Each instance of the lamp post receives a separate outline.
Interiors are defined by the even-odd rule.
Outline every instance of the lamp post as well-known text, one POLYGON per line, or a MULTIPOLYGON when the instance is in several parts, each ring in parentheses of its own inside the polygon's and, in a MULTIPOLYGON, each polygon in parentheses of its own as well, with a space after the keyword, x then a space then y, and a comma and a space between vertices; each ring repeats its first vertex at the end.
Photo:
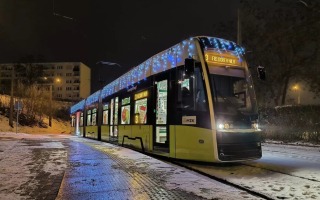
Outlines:
POLYGON ((297 84, 293 86, 292 89, 297 92, 298 92, 297 100, 297 104, 300 105, 300 90, 301 92, 299 85, 297 84))
MULTIPOLYGON (((49 84, 49 126, 52 127, 52 114, 53 110, 52 108, 53 96, 53 85, 55 82, 60 83, 61 81, 61 79, 59 78, 55 78, 57 79, 54 79, 52 83, 49 84)), ((44 80, 47 81, 47 77, 44 77, 44 80)))
MULTIPOLYGON (((49 115, 48 113, 49 117, 49 126, 52 127, 52 87, 53 87, 51 83, 46 83, 48 84, 44 84, 49 86, 49 115)), ((43 77, 44 81, 47 82, 48 80, 48 78, 47 77, 43 77)))

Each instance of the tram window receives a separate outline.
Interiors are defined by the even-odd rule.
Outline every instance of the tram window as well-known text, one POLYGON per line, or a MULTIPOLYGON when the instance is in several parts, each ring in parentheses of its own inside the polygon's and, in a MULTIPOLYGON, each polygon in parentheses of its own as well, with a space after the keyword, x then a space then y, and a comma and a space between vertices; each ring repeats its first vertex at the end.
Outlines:
POLYGON ((92 121, 91 125, 95 126, 96 124, 97 112, 96 114, 97 110, 95 107, 93 110, 92 108, 92 121))
POLYGON ((121 104, 122 104, 121 109, 121 124, 130 124, 130 97, 122 99, 121 104))
MULTIPOLYGON (((193 104, 193 95, 191 91, 190 92, 190 88, 183 86, 182 87, 181 91, 182 97, 182 104, 183 108, 187 109, 191 109, 193 104)), ((190 80, 188 78, 188 84, 190 80)), ((186 81, 185 79, 184 81, 186 81)))
POLYGON ((195 110, 200 111, 206 111, 207 109, 207 102, 204 88, 202 74, 200 69, 196 67, 194 76, 195 78, 195 92, 196 90, 195 97, 195 110))
POLYGON ((80 120, 79 125, 81 128, 83 125, 83 113, 81 112, 80 116, 80 120))
POLYGON ((156 142, 159 143, 163 143, 163 144, 167 143, 167 128, 164 126, 157 126, 156 129, 156 142))
POLYGON ((108 125, 108 104, 105 104, 103 107, 103 117, 102 124, 104 125, 108 125))
POLYGON ((135 101, 135 109, 134 120, 135 124, 146 124, 147 122, 147 98, 143 98, 145 99, 140 99, 135 101))
POLYGON ((121 124, 130 124, 130 105, 125 105, 127 106, 122 106, 121 109, 121 124))
POLYGON ((114 125, 114 116, 113 118, 114 114, 114 99, 111 99, 111 104, 110 108, 111 112, 110 113, 110 125, 114 125))
POLYGON ((87 126, 90 126, 91 124, 91 110, 88 110, 87 113, 87 126))
POLYGON ((114 116, 114 125, 118 125, 118 113, 119 101, 119 97, 116 97, 115 100, 115 105, 114 109, 115 107, 114 116))
POLYGON ((178 75, 179 80, 178 81, 179 85, 178 86, 178 90, 177 95, 178 103, 177 107, 182 109, 183 110, 205 111, 206 111, 207 108, 206 103, 207 102, 205 94, 202 76, 200 69, 200 63, 196 63, 196 67, 194 71, 194 75, 187 78, 185 78, 183 70, 179 70, 178 75))

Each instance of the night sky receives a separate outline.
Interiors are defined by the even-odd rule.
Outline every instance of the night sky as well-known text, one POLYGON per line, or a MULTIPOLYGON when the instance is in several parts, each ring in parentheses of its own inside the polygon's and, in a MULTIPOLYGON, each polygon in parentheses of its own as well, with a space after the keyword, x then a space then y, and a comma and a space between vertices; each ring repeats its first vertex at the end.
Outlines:
MULTIPOLYGON (((28 55, 43 55, 46 62, 82 62, 93 69, 93 91, 97 89, 96 82, 98 75, 106 72, 106 67, 112 71, 111 76, 103 78, 107 82, 118 75, 141 63, 153 55, 191 36, 202 35, 209 35, 214 36, 214 28, 222 22, 235 21, 237 17, 237 9, 239 5, 239 0, 204 0, 198 1, 166 0, 162 1, 142 0, 132 1, 80 0, 0 0, 0 63, 9 63, 16 62, 22 57, 28 55), (122 69, 110 69, 111 66, 101 66, 94 64, 100 60, 119 63, 122 69)), ((237 33, 234 33, 234 41, 237 33)))

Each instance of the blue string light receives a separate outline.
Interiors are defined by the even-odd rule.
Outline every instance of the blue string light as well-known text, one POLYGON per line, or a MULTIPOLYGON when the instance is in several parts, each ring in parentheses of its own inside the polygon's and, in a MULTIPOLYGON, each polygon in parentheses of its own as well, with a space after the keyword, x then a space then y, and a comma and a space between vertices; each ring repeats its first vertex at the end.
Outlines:
MULTIPOLYGON (((184 55, 191 57, 197 54, 196 52, 197 50, 194 42, 194 38, 189 38, 154 56, 150 58, 136 67, 135 67, 125 74, 107 85, 100 91, 91 95, 87 99, 86 104, 89 105, 98 101, 99 99, 99 94, 101 93, 100 99, 105 98, 122 89, 129 88, 135 84, 133 83, 141 83, 141 80, 147 80, 147 77, 165 70, 172 68, 177 67, 177 65, 183 65, 184 55)), ((236 55, 240 59, 245 52, 244 48, 237 45, 233 42, 218 38, 210 37, 202 37, 200 40, 206 51, 210 48, 214 48, 217 52, 221 53, 221 51, 229 51, 236 55)), ((71 112, 81 107, 80 101, 79 104, 74 105, 71 109, 71 112)), ((84 104, 84 100, 82 103, 84 104)))
POLYGON ((83 110, 84 109, 85 101, 86 100, 81 100, 81 101, 74 105, 70 108, 70 114, 72 114, 80 110, 83 110))

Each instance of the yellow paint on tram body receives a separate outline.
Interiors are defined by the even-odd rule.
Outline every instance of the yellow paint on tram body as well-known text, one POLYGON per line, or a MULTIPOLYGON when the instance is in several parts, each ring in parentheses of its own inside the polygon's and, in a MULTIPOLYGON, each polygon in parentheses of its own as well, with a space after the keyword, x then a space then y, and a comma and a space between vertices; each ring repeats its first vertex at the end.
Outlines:
POLYGON ((214 160, 214 156, 213 155, 214 151, 213 144, 213 137, 212 130, 190 126, 177 125, 174 129, 175 129, 175 138, 174 136, 175 141, 169 141, 175 143, 175 157, 179 159, 196 160, 210 162, 214 160))

